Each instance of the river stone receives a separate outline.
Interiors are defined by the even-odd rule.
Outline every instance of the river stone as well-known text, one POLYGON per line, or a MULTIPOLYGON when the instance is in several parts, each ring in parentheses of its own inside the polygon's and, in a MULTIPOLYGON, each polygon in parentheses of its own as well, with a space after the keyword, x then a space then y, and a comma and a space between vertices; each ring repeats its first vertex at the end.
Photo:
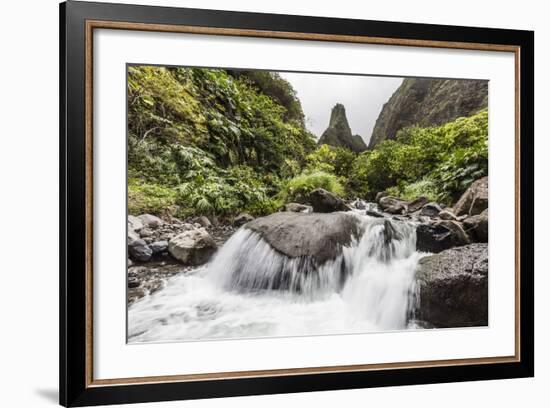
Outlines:
POLYGON ((132 215, 128 215, 128 230, 137 231, 138 231, 143 228, 143 224, 141 220, 137 217, 132 215))
POLYGON ((298 203, 289 203, 284 205, 283 210, 289 212, 312 212, 313 208, 310 206, 298 203))
POLYGON ((197 219, 197 223, 199 223, 202 227, 206 228, 212 226, 212 224, 209 219, 205 216, 201 216, 197 219))
POLYGON ((417 318, 436 327, 460 327, 487 326, 488 322, 488 253, 487 244, 477 243, 446 250, 438 254, 426 257, 420 260, 416 275, 418 286, 418 301, 417 318))
POLYGON ((418 225, 416 230, 417 240, 417 250, 423 252, 428 252, 437 253, 447 249, 468 244, 470 243, 470 240, 459 222, 442 220, 437 222, 418 225))
POLYGON ((480 214, 469 217, 464 220, 463 224, 467 232, 474 242, 488 242, 488 208, 480 214))
POLYGON ((379 204, 383 211, 387 212, 391 214, 405 214, 408 210, 408 203, 405 201, 395 197, 390 196, 386 196, 379 199, 379 204))
POLYGON ((445 220, 459 221, 458 220, 458 218, 449 210, 442 210, 438 215, 439 218, 445 220))
POLYGON ((408 212, 411 213, 415 212, 419 210, 427 204, 429 203, 429 199, 426 197, 422 196, 417 198, 408 204, 408 212))
POLYGON ((424 205, 421 210, 420 215, 425 216, 432 217, 436 217, 442 210, 442 209, 437 203, 431 202, 424 205))
POLYGON ((134 239, 128 243, 128 252, 131 258, 137 261, 146 262, 150 260, 152 256, 153 252, 144 240, 140 239, 134 239))
POLYGON ((155 233, 150 228, 146 227, 147 228, 142 228, 139 232, 140 237, 143 238, 150 237, 155 233))
POLYGON ((155 229, 161 226, 164 222, 159 217, 149 214, 144 214, 137 217, 142 221, 144 227, 148 227, 152 229, 155 229))
POLYGON ((254 218, 252 215, 251 215, 247 213, 242 213, 235 217, 233 224, 238 227, 239 227, 255 219, 254 218))
POLYGON ((207 262, 216 250, 216 244, 214 240, 203 227, 188 231, 186 231, 174 237, 169 241, 168 248, 170 254, 176 259, 185 264, 192 265, 199 265, 207 262))
POLYGON ((164 252, 168 249, 168 241, 164 240, 160 241, 156 241, 152 243, 149 245, 153 252, 153 254, 158 254, 164 252))
POLYGON ((339 211, 347 211, 351 209, 343 200, 332 193, 322 188, 319 188, 314 190, 306 197, 306 201, 312 206, 314 212, 321 213, 327 213, 339 211))
POLYGON ((265 217, 258 218, 248 223, 245 227, 258 233, 276 250, 290 257, 310 256, 320 263, 336 258, 341 252, 342 246, 349 244, 352 238, 358 231, 358 220, 354 215, 343 213, 309 213, 278 212, 265 217))
POLYGON ((367 203, 364 201, 360 199, 357 199, 350 204, 353 208, 360 210, 366 210, 367 208, 367 203))
POLYGON ((375 210, 373 210, 369 209, 365 211, 366 215, 378 218, 384 218, 384 215, 379 212, 375 210))
POLYGON ((388 196, 389 194, 385 192, 378 192, 375 197, 375 202, 378 203, 379 203, 382 198, 388 196))
POLYGON ((453 208, 454 215, 460 216, 466 214, 471 216, 479 214, 488 208, 488 177, 483 177, 483 178, 476 180, 463 194, 453 208))

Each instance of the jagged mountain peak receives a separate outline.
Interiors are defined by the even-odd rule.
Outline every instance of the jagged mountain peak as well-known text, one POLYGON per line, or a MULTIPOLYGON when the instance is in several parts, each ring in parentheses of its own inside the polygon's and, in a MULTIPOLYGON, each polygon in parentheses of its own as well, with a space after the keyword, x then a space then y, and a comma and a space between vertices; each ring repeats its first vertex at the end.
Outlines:
POLYGON ((332 109, 328 128, 324 132, 319 140, 318 144, 320 145, 324 144, 335 147, 344 147, 356 152, 363 152, 367 147, 362 138, 358 135, 352 135, 351 129, 348 122, 344 105, 338 102, 332 109))

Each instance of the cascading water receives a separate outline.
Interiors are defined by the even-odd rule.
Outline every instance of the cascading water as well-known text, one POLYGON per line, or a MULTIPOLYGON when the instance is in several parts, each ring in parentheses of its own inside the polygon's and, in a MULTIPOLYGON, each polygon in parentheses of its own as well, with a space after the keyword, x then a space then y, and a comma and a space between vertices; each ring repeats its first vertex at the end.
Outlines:
POLYGON ((352 215, 358 218, 358 233, 336 258, 319 264, 311 257, 291 258, 273 249, 258 233, 245 228, 238 230, 224 245, 210 263, 190 274, 181 274, 169 280, 165 288, 133 304, 128 311, 129 342, 175 341, 205 339, 354 333, 373 331, 406 329, 409 325, 415 288, 414 275, 420 255, 416 250, 415 226, 411 223, 367 216, 360 211, 352 215))

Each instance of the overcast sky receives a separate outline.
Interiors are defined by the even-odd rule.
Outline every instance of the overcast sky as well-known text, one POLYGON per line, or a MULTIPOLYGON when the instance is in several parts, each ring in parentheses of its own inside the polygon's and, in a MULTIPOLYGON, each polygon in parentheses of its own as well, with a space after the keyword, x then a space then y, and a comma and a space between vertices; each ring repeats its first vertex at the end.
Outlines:
POLYGON ((354 134, 358 134, 368 143, 376 120, 383 106, 401 83, 403 78, 378 77, 303 73, 287 73, 281 72, 281 76, 290 82, 296 91, 303 108, 308 129, 319 138, 328 126, 331 110, 336 103, 341 103, 345 106, 347 119, 354 134))

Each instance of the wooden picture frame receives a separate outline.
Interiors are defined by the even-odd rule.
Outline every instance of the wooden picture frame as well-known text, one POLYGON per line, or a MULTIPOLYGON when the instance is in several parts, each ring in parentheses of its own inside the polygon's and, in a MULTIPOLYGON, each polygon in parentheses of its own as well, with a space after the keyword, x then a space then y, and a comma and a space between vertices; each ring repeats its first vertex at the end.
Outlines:
POLYGON ((527 31, 279 15, 69 1, 60 5, 60 335, 60 403, 65 406, 79 406, 313 391, 525 377, 534 376, 534 143, 534 33, 527 31), (412 361, 400 363, 291 368, 283 370, 271 370, 97 380, 93 376, 93 284, 92 280, 93 238, 93 119, 92 81, 93 31, 102 28, 124 30, 290 39, 345 43, 372 44, 511 52, 515 54, 516 73, 515 102, 516 145, 515 168, 516 220, 515 289, 516 353, 510 356, 430 361, 412 361))

